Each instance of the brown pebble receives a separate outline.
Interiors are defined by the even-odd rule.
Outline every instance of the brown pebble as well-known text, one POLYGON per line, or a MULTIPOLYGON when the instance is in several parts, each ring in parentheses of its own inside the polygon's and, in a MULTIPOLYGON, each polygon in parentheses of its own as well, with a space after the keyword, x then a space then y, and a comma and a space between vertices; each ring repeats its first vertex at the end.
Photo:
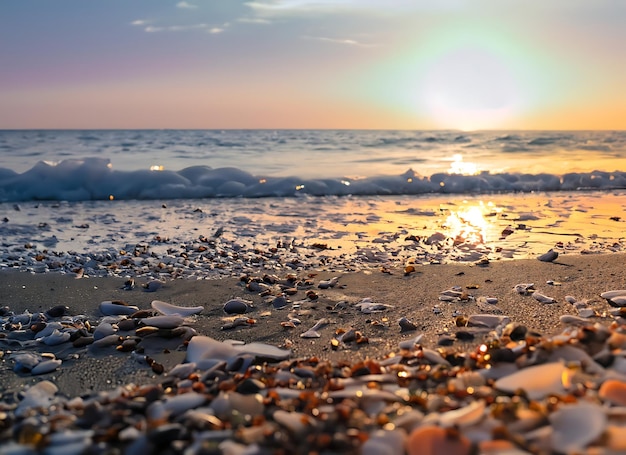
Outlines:
POLYGON ((464 436, 451 429, 446 429, 430 425, 419 427, 412 431, 407 440, 406 447, 408 455, 469 455, 471 448, 471 442, 464 436))

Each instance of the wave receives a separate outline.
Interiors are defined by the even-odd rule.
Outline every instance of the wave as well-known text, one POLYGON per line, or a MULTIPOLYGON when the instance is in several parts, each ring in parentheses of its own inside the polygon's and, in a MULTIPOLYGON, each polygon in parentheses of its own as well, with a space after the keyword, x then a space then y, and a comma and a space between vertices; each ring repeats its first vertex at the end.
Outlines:
POLYGON ((280 177, 258 176, 234 167, 213 168, 206 166, 191 166, 178 171, 150 170, 121 171, 113 170, 109 160, 101 158, 85 158, 81 159, 68 159, 55 163, 41 161, 24 173, 18 173, 10 169, 0 168, 0 202, 12 202, 38 200, 76 201, 118 199, 129 200, 219 198, 233 197, 256 198, 265 197, 369 195, 469 194, 503 192, 572 191, 584 189, 605 190, 626 188, 626 172, 617 171, 611 172, 598 171, 560 175, 544 173, 540 174, 508 173, 493 174, 486 172, 476 175, 437 173, 430 176, 421 176, 411 169, 400 175, 377 176, 359 179, 344 178, 340 179, 331 178, 305 179, 297 177, 280 177))

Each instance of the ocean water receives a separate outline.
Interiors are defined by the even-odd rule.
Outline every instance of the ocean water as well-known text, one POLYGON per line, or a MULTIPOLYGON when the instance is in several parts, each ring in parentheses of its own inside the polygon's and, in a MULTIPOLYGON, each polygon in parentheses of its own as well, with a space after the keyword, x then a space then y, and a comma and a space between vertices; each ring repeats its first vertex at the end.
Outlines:
POLYGON ((534 257, 552 248, 563 254, 587 254, 625 251, 626 243, 626 131, 559 132, 531 131, 502 132, 408 131, 36 131, 0 131, 0 267, 36 272, 85 270, 88 275, 106 275, 203 278, 241 273, 253 269, 308 269, 351 270, 392 265, 505 260, 534 257))
POLYGON ((0 201, 57 200, 152 199, 316 195, 460 194, 626 188, 626 131, 556 132, 552 131, 472 132, 446 131, 396 131, 226 130, 100 130, 86 131, 25 130, 21 131, 0 131, 0 201))

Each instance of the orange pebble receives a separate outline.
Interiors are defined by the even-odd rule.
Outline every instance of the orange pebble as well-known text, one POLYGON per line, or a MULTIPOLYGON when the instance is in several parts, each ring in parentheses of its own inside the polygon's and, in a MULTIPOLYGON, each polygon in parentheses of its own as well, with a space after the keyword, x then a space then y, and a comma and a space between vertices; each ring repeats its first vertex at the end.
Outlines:
POLYGON ((408 455, 439 455, 443 454, 450 455, 469 455, 471 450, 471 442, 464 436, 457 433, 453 430, 428 425, 419 427, 412 431, 407 440, 406 448, 408 455))
POLYGON ((602 384, 598 392, 599 397, 604 401, 607 401, 613 404, 621 406, 626 406, 626 382, 614 379, 609 379, 602 384))

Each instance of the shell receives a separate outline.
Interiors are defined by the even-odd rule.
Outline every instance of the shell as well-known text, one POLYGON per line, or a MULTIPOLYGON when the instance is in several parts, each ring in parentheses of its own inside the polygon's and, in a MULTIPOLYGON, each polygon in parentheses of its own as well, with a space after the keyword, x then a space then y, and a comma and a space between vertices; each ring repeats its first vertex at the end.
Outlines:
POLYGON ((177 315, 161 315, 159 316, 154 316, 146 318, 141 321, 143 325, 151 326, 164 329, 171 329, 175 328, 179 326, 184 322, 184 317, 177 315))
POLYGON ((561 394, 566 391, 564 381, 566 382, 568 377, 568 371, 561 362, 554 362, 535 366, 529 367, 499 379, 495 383, 495 387, 500 390, 509 393, 514 393, 519 390, 523 390, 530 399, 535 400, 541 399, 552 394, 561 394))
POLYGON ((597 404, 582 402, 570 405, 564 405, 558 410, 550 415, 549 419, 552 425, 553 431, 551 438, 551 445, 554 452, 559 453, 580 453, 584 452, 584 448, 602 434, 607 424, 607 418, 603 408, 597 404))
POLYGON ((139 310, 138 306, 133 306, 121 301, 104 301, 99 304, 99 308, 100 312, 104 315, 112 315, 110 316, 119 315, 130 315, 139 310))
POLYGON ((623 290, 614 290, 605 292, 599 295, 601 296, 601 297, 605 299, 610 300, 616 297, 622 296, 626 296, 626 289, 621 289, 623 290))
POLYGON ((153 300, 151 303, 151 307, 163 315, 177 315, 185 317, 197 314, 204 310, 204 306, 186 307, 174 305, 170 303, 158 300, 153 300))
POLYGON ((536 300, 542 303, 548 304, 555 303, 556 299, 546 296, 542 294, 537 291, 533 292, 532 297, 536 300))
POLYGON ((549 250, 549 251, 543 254, 538 257, 538 260, 544 262, 552 262, 558 258, 558 252, 557 252, 552 249, 549 250))
POLYGON ((60 367, 62 363, 62 360, 56 359, 49 359, 41 362, 32 368, 31 374, 36 375, 48 373, 53 371, 60 367))

